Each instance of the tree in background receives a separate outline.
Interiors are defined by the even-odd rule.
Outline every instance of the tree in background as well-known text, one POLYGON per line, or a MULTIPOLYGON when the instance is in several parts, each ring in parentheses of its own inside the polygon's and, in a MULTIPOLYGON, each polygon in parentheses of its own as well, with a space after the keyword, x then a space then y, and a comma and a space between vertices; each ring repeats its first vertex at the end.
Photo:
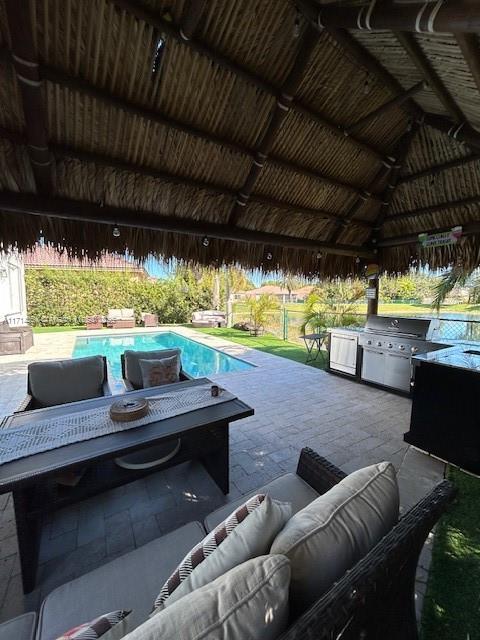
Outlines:
POLYGON ((267 316, 268 312, 273 311, 279 308, 279 304, 276 298, 269 295, 264 294, 257 297, 252 296, 247 298, 246 303, 250 313, 250 320, 252 327, 251 332, 253 335, 257 335, 262 331, 267 321, 267 316))
POLYGON ((300 329, 304 334, 308 325, 318 332, 326 327, 347 326, 358 324, 358 318, 355 314, 358 301, 365 297, 365 284, 358 280, 336 280, 323 282, 308 296, 305 306, 303 322, 300 329))

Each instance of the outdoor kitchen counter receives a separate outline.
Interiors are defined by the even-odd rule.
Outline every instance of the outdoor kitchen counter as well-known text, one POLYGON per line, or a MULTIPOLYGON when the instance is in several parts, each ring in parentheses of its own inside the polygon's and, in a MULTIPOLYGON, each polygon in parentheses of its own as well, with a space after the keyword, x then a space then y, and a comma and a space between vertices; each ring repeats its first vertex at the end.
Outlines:
POLYGON ((447 347, 439 351, 415 355, 412 359, 415 364, 415 380, 413 390, 410 430, 404 434, 404 441, 422 450, 477 475, 480 475, 480 404, 478 400, 480 393, 480 350, 474 346, 465 344, 447 347))
POLYGON ((464 370, 480 372, 480 348, 469 345, 460 345, 450 346, 446 345, 445 349, 416 355, 413 358, 416 364, 427 363, 464 370))

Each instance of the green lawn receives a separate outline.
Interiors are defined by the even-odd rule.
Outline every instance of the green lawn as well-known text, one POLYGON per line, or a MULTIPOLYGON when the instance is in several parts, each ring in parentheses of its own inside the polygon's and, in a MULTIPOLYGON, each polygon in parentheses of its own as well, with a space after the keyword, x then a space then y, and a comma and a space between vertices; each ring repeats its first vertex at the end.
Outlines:
POLYGON ((449 479, 453 481, 459 490, 458 498, 455 505, 441 520, 436 531, 429 580, 423 613, 422 626, 422 640, 480 640, 480 480, 452 468, 449 473, 449 479))
POLYGON ((81 326, 36 326, 32 327, 34 334, 47 333, 52 333, 72 331, 81 329, 85 329, 85 325, 81 326))
MULTIPOLYGON (((248 332, 227 328, 214 329, 206 328, 197 328, 194 330, 204 333, 215 336, 224 338, 233 342, 265 352, 302 363, 305 363, 306 355, 306 349, 301 345, 284 341, 268 334, 256 337, 250 336, 248 332)), ((325 363, 320 356, 317 360, 307 365, 322 369, 325 367, 325 363)))

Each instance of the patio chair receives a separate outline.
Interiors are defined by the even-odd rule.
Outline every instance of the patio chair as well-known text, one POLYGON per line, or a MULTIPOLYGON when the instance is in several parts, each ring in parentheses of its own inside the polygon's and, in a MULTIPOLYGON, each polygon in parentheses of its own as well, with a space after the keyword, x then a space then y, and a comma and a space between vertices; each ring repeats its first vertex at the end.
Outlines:
POLYGON ((135 328, 135 318, 134 309, 123 308, 121 309, 109 309, 107 316, 107 327, 116 329, 119 328, 125 329, 126 328, 135 328))
POLYGON ((157 327, 158 325, 158 315, 152 313, 148 313, 142 312, 141 317, 142 322, 145 328, 146 327, 157 327))
MULTIPOLYGON (((142 351, 126 350, 121 356, 122 378, 127 391, 131 391, 144 388, 141 369, 140 370, 139 360, 159 360, 177 355, 181 358, 181 350, 177 348, 171 349, 164 349, 153 351, 142 351)), ((181 365, 179 377, 180 381, 194 379, 190 375, 185 372, 181 365)))
POLYGON ((103 324, 104 318, 100 315, 95 315, 93 316, 87 316, 86 321, 86 329, 89 330, 96 330, 101 329, 103 328, 103 324))
POLYGON ((27 395, 17 409, 16 413, 104 396, 111 395, 111 391, 107 379, 107 364, 106 357, 98 355, 83 358, 40 362, 35 362, 28 365, 27 382, 27 395))
MULTIPOLYGON (((159 360, 177 355, 179 358, 181 355, 181 350, 177 348, 173 349, 166 349, 154 351, 140 351, 126 350, 121 356, 122 377, 127 391, 132 391, 144 388, 143 383, 142 374, 139 362, 141 360, 159 360)), ((181 439, 178 440, 153 446, 115 459, 116 464, 121 467, 127 469, 142 469, 151 468, 164 463, 174 457, 178 452, 181 446, 181 439)), ((180 368, 179 381, 194 379, 184 372, 181 366, 180 368)))

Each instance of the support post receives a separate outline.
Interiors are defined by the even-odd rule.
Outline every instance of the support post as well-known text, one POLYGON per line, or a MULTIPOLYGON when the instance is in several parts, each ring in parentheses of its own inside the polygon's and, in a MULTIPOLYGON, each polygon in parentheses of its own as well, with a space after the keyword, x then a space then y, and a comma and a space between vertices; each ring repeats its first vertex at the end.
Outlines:
POLYGON ((374 315, 378 315, 379 284, 379 275, 369 278, 368 282, 367 299, 367 316, 374 315), (369 296, 372 295, 372 297, 369 296))

